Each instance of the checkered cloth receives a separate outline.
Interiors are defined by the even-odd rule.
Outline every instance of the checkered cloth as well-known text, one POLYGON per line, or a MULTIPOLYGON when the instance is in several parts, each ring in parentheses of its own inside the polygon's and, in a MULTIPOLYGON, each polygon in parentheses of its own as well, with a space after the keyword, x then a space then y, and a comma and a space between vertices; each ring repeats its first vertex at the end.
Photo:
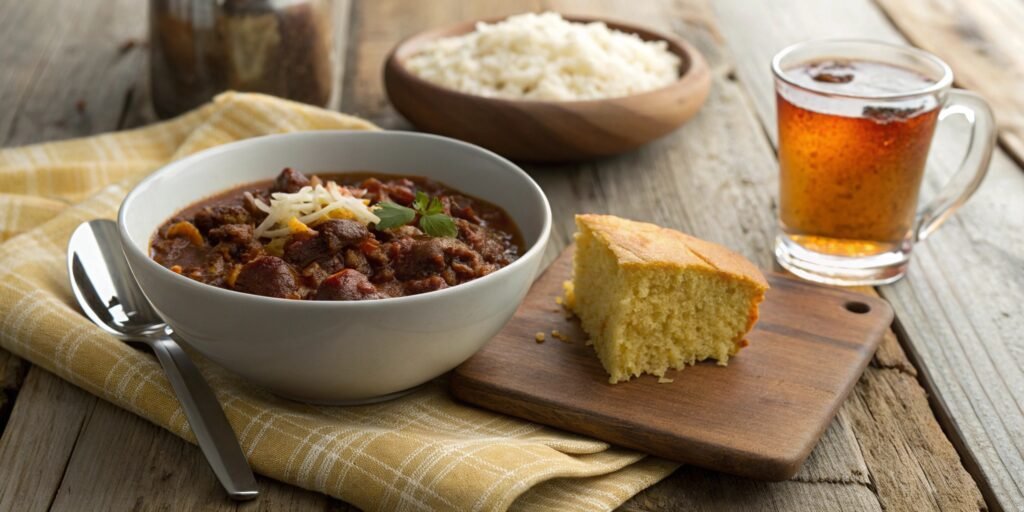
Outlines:
MULTIPOLYGON (((600 442, 456 403, 438 381, 403 398, 378 405, 341 408, 313 406, 280 399, 197 357, 198 364, 214 389, 255 471, 302 487, 327 493, 368 510, 589 510, 610 509, 671 473, 677 465, 600 442)), ((0 344, 5 349, 194 443, 194 436, 158 364, 152 356, 111 338, 79 314, 67 282, 65 247, 72 230, 83 220, 114 217, 120 201, 137 180, 169 161, 215 145, 269 133, 324 129, 377 129, 361 119, 260 95, 227 93, 202 108, 169 121, 134 130, 81 139, 0 150, 0 241, 0 304, 0 344)))

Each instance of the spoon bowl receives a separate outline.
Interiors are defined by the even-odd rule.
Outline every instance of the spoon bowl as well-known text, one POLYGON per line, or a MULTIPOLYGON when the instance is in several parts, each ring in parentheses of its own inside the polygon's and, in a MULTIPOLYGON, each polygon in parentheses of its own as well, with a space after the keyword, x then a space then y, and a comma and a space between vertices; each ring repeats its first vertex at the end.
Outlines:
POLYGON ((108 333, 124 341, 148 343, 153 335, 165 335, 166 325, 152 307, 136 284, 122 251, 116 225, 113 221, 96 220, 84 223, 77 228, 69 241, 68 262, 72 290, 87 317, 108 333))

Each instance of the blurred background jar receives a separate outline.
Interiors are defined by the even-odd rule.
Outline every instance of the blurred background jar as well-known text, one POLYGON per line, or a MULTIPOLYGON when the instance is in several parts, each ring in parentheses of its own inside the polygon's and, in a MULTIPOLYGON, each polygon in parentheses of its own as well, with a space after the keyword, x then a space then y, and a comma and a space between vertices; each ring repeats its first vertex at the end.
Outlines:
POLYGON ((163 118, 174 116, 199 106, 226 90, 264 93, 313 105, 335 109, 339 101, 339 46, 335 40, 336 11, 332 0, 150 0, 150 73, 152 96, 156 113, 163 118))

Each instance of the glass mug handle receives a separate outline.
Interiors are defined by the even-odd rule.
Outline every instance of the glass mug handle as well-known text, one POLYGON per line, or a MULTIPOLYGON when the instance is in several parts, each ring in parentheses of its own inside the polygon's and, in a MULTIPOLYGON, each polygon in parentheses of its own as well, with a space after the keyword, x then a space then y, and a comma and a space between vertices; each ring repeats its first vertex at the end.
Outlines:
POLYGON ((972 127, 965 155, 957 171, 934 199, 919 212, 915 220, 915 241, 923 240, 932 233, 976 191, 987 173, 995 143, 997 131, 993 115, 989 106, 979 95, 960 89, 951 89, 948 94, 948 100, 938 116, 940 122, 953 115, 962 115, 972 127))

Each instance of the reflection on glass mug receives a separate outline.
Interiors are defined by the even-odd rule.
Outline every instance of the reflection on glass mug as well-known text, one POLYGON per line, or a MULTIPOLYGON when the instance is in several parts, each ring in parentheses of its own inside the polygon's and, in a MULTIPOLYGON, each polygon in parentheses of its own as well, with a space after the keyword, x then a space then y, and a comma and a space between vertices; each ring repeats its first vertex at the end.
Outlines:
POLYGON ((780 230, 774 251, 780 264, 795 274, 814 281, 845 285, 883 284, 897 280, 906 272, 913 244, 924 239, 976 190, 988 169, 996 135, 991 109, 979 96, 951 87, 953 76, 949 66, 935 56, 917 49, 869 41, 824 40, 797 44, 780 51, 772 60, 776 88, 780 174, 779 204, 780 230), (967 152, 959 172, 931 203, 918 210, 918 197, 931 142, 937 123, 954 114, 964 116, 972 126, 967 152))

